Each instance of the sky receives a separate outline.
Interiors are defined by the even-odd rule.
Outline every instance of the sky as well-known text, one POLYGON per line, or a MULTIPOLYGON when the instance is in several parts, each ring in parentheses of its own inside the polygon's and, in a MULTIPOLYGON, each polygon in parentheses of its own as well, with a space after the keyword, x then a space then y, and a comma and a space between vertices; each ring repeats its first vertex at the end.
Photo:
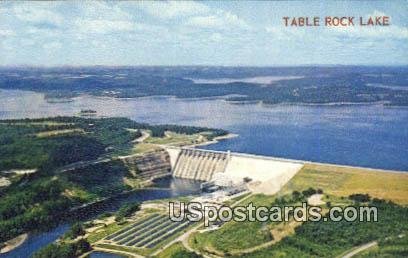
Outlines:
POLYGON ((24 2, 0 1, 0 66, 28 65, 33 66, 144 65, 208 65, 241 66, 270 66, 355 64, 372 65, 408 65, 408 0, 394 1, 322 1, 261 2, 215 1, 200 2, 186 1, 128 1, 108 2, 98 1, 24 2), (391 17, 391 25, 386 27, 304 27, 300 28, 284 26, 282 17, 311 17, 318 16, 323 17, 330 16, 352 16, 365 18, 385 15, 391 17))

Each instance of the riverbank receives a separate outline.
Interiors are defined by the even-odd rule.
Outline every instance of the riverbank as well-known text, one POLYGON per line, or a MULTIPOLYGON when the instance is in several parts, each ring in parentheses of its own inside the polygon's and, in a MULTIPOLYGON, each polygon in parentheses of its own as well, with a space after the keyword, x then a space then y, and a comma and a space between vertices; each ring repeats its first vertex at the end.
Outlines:
POLYGON ((12 251, 23 244, 27 239, 29 234, 25 233, 16 237, 5 242, 3 247, 2 248, 0 243, 1 250, 0 248, 0 254, 8 253, 8 252, 12 251))

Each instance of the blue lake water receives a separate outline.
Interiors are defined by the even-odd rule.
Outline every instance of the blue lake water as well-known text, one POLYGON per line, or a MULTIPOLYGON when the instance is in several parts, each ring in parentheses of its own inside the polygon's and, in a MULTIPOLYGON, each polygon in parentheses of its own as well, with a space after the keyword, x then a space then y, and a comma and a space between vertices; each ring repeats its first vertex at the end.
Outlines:
POLYGON ((44 98, 43 94, 25 91, 5 90, 0 90, 0 118, 14 118, 37 117, 61 115, 74 115, 82 109, 92 109, 105 116, 125 116, 140 122, 157 123, 169 123, 223 128, 240 136, 205 147, 209 149, 234 151, 288 158, 349 165, 408 171, 408 108, 391 108, 380 105, 318 106, 285 105, 267 106, 257 104, 237 105, 231 104, 221 99, 178 99, 170 97, 155 97, 131 99, 102 98, 90 96, 83 96, 76 98, 72 102, 60 103, 48 103, 44 98))

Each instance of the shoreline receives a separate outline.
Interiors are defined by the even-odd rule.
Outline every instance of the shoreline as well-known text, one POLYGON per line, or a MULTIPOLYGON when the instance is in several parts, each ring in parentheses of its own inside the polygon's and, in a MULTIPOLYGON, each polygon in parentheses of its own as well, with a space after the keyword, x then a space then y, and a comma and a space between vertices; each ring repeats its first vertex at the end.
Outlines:
POLYGON ((200 143, 198 143, 190 145, 182 146, 182 148, 193 148, 199 146, 205 146, 217 143, 221 141, 237 137, 239 136, 238 134, 230 133, 228 133, 228 134, 220 136, 214 137, 212 140, 200 143))
MULTIPOLYGON (((128 97, 112 96, 99 95, 85 92, 80 94, 79 92, 77 96, 67 97, 63 96, 59 97, 53 97, 54 100, 63 99, 63 101, 55 101, 47 102, 51 104, 66 103, 72 102, 81 97, 82 96, 86 96, 98 98, 103 99, 109 99, 109 98, 121 100, 130 100, 142 98, 154 98, 156 97, 173 99, 178 100, 188 100, 192 101, 199 100, 221 100, 233 105, 253 105, 260 104, 266 107, 281 106, 317 106, 328 107, 351 106, 361 106, 380 105, 387 108, 408 108, 408 105, 399 105, 393 104, 388 101, 364 102, 337 102, 317 103, 295 102, 266 103, 262 99, 257 100, 241 101, 228 100, 228 97, 232 95, 241 95, 239 94, 231 94, 214 96, 194 97, 182 97, 174 95, 148 95, 128 97)), ((43 94, 45 98, 47 91, 41 91, 21 89, 10 89, 0 88, 0 91, 12 91, 31 92, 37 94, 43 94)))
POLYGON ((0 254, 4 254, 12 251, 20 246, 26 241, 28 237, 28 233, 24 233, 12 239, 8 240, 5 243, 4 241, 5 246, 0 249, 0 254))

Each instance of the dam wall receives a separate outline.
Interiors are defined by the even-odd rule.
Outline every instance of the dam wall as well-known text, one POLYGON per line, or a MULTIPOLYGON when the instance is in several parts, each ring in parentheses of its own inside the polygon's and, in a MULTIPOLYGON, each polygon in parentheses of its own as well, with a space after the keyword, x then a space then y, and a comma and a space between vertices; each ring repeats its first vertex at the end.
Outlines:
POLYGON ((120 158, 133 176, 137 177, 143 180, 153 180, 153 179, 172 175, 172 171, 171 158, 170 153, 164 150, 163 151, 159 151, 148 153, 141 155, 136 154, 136 155, 125 156, 120 158))
POLYGON ((172 166, 172 172, 174 177, 184 178, 207 181, 216 180, 217 177, 227 178, 237 184, 241 183, 245 180, 250 180, 249 187, 254 192, 269 194, 277 193, 303 166, 305 162, 294 160, 290 160, 271 157, 239 153, 235 153, 216 151, 188 148, 182 148, 172 147, 167 149, 170 157, 172 166))
POLYGON ((172 168, 174 171, 174 168, 178 159, 180 153, 182 149, 177 147, 167 147, 166 150, 170 158, 171 169, 172 168))
POLYGON ((236 183, 241 182, 245 178, 249 178, 253 181, 248 185, 251 191, 256 193, 273 194, 279 191, 299 170, 303 167, 304 163, 299 161, 294 161, 269 157, 252 155, 237 153, 232 153, 224 174, 236 183))
MULTIPOLYGON (((228 162, 228 154, 221 152, 214 152, 205 150, 193 149, 181 149, 174 164, 173 171, 173 176, 175 177, 198 180, 206 181, 210 181, 215 173, 224 173, 228 162)), ((173 150, 173 156, 175 152, 173 150)))
POLYGON ((122 157, 120 158, 129 170, 134 176, 143 180, 151 180, 158 178, 172 175, 173 177, 205 181, 212 181, 219 185, 223 185, 227 184, 238 185, 247 182, 248 189, 256 193, 273 194, 279 191, 303 166, 305 162, 271 157, 254 155, 241 153, 235 153, 191 148, 167 147, 162 150, 143 154, 139 154, 122 157))

